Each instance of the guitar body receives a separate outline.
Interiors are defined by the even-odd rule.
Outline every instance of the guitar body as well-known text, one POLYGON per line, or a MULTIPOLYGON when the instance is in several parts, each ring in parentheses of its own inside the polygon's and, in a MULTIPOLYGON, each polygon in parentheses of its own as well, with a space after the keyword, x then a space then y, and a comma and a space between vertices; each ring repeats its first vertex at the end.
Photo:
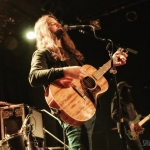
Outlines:
POLYGON ((85 68, 87 72, 87 76, 81 81, 76 79, 66 78, 62 78, 57 80, 50 84, 49 88, 46 89, 45 93, 45 97, 46 101, 49 106, 49 107, 54 108, 60 110, 59 117, 65 122, 73 126, 79 126, 81 125, 88 120, 95 114, 96 110, 96 103, 97 103, 96 99, 104 93, 108 88, 108 82, 102 75, 98 80, 93 78, 93 74, 97 72, 97 71, 93 66, 87 65, 82 66, 85 68))
POLYGON ((133 124, 134 122, 134 127, 135 125, 134 130, 135 131, 128 130, 126 133, 130 140, 136 140, 138 138, 139 134, 143 133, 144 130, 145 129, 138 125, 140 124, 138 124, 140 121, 141 115, 138 115, 135 120, 132 121, 133 124))

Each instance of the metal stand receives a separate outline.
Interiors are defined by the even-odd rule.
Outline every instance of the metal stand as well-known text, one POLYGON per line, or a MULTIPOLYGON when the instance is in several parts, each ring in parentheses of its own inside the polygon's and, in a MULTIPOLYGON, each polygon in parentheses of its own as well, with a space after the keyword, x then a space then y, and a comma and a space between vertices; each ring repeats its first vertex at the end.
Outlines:
MULTIPOLYGON (((66 146, 67 149, 68 147, 69 149, 68 145, 67 145, 55 136, 47 130, 44 128, 43 129, 43 130, 55 139, 59 142, 64 145, 64 150, 66 146)), ((59 120, 59 119, 46 110, 44 109, 41 110, 41 111, 46 113, 52 117, 57 120, 59 120)))
POLYGON ((64 145, 64 146, 68 148, 68 145, 67 145, 55 136, 44 128, 43 129, 44 131, 54 138, 59 142, 64 145))

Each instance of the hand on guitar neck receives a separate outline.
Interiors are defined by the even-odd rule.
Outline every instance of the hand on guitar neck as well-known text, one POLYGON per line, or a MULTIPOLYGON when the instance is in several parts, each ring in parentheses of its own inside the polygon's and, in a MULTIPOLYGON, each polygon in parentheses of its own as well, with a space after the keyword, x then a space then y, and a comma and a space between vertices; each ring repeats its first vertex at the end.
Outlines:
POLYGON ((113 65, 116 66, 121 66, 125 64, 126 64, 126 62, 128 55, 126 52, 122 52, 125 50, 122 48, 118 48, 117 50, 113 55, 113 65))
MULTIPOLYGON (((68 77, 81 80, 87 75, 87 71, 86 68, 79 66, 71 66, 67 67, 63 67, 63 69, 64 77, 68 77)), ((128 55, 126 52, 123 52, 124 49, 122 48, 118 48, 116 52, 114 53, 112 57, 113 59, 113 65, 116 66, 121 66, 125 64, 126 64, 126 62, 128 55)))

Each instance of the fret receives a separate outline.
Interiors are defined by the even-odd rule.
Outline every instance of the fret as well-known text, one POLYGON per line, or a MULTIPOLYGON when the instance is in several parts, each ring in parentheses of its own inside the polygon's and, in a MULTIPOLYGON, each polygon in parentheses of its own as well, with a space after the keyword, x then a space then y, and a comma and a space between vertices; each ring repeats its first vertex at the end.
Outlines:
POLYGON ((150 119, 150 116, 149 115, 147 116, 137 124, 139 124, 139 126, 142 126, 146 121, 150 119))
POLYGON ((97 80, 99 80, 99 78, 105 74, 111 67, 111 60, 110 60, 106 63, 96 71, 94 72, 92 76, 97 80))

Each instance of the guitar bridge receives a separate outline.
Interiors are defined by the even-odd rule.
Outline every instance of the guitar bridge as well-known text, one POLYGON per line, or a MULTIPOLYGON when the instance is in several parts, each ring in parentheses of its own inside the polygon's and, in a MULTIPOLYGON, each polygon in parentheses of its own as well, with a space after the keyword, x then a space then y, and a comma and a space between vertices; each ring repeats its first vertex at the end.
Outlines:
POLYGON ((86 95, 79 90, 79 89, 73 84, 71 85, 74 90, 85 100, 86 100, 86 95))

